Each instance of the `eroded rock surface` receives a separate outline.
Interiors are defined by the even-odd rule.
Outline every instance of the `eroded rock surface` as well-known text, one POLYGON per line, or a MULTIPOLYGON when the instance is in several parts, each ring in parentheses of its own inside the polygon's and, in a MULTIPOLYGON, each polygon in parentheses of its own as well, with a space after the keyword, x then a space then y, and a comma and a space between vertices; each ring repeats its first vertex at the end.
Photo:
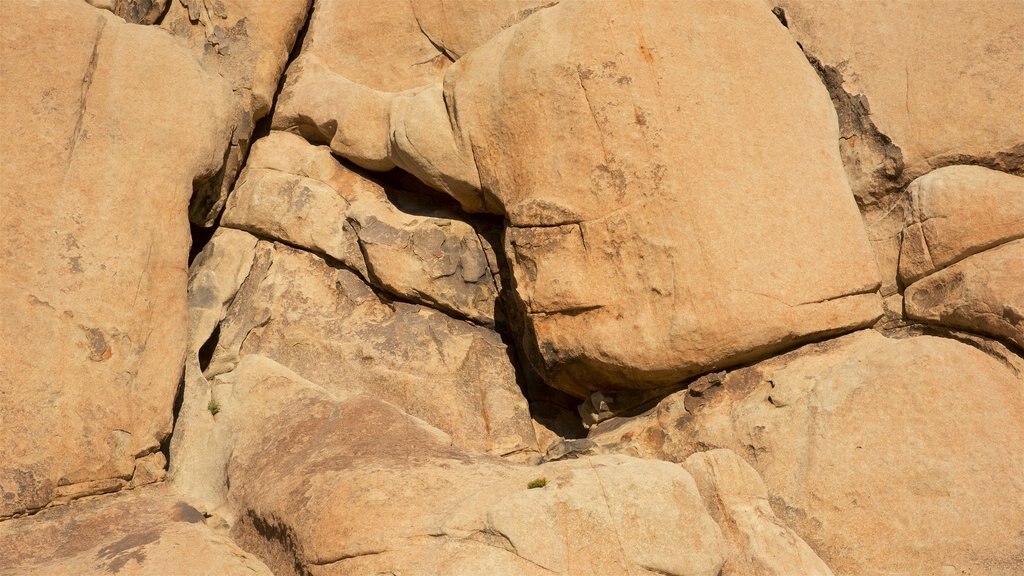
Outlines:
POLYGON ((504 213, 508 220, 506 243, 518 294, 526 311, 525 343, 537 368, 550 384, 582 396, 590 390, 658 387, 713 368, 765 354, 807 338, 870 324, 880 313, 877 272, 835 146, 838 135, 832 102, 803 56, 769 10, 759 3, 703 4, 685 9, 678 3, 646 4, 624 12, 613 2, 564 3, 539 11, 451 65, 441 85, 397 97, 390 109, 390 159, 460 201, 467 210, 504 213), (758 102, 716 96, 737 86, 758 102), (732 55, 706 67, 712 53, 732 55))
MULTIPOLYGON (((365 393, 397 405, 449 433, 459 445, 503 454, 535 449, 535 439, 525 399, 519 389, 509 353, 498 334, 486 328, 452 318, 433 309, 392 300, 368 287, 357 274, 303 251, 263 240, 256 242, 245 279, 224 312, 204 371, 207 379, 233 370, 240 358, 250 354, 264 355, 340 394, 365 393)), ((193 276, 208 278, 192 284, 192 292, 220 293, 219 282, 232 287, 242 268, 223 259, 224 273, 208 273, 203 260, 198 260, 193 276)), ((226 300, 220 297, 196 304, 210 311, 226 300)), ((218 236, 207 248, 215 256, 218 251, 218 236)), ((243 247, 239 255, 250 253, 243 247)))
POLYGON ((225 534, 218 534, 204 523, 204 515, 184 501, 167 486, 144 488, 109 496, 81 501, 43 512, 31 517, 0 522, 0 575, 9 576, 56 574, 94 575, 127 574, 142 576, 163 576, 169 573, 202 576, 273 576, 272 572, 257 558, 241 549, 225 534))
POLYGON ((1024 501, 1024 455, 1017 448, 1024 438, 1024 362, 1011 353, 1001 360, 955 340, 923 336, 894 341, 869 330, 805 348, 731 373, 699 394, 675 394, 640 419, 603 423, 591 435, 591 441, 606 450, 682 462, 692 454, 711 448, 729 448, 742 456, 761 474, 779 518, 796 531, 837 574, 910 574, 956 572, 1012 575, 1022 568, 1017 527, 1024 525, 1024 507, 1009 504, 1024 501))
POLYGON ((133 25, 80 0, 0 3, 2 58, 0 107, 3 205, 0 216, 4 247, 0 254, 0 342, 0 518, 87 494, 107 492, 129 485, 141 459, 157 451, 171 430, 172 407, 186 344, 186 265, 189 243, 187 208, 193 185, 218 173, 231 131, 231 90, 221 79, 202 68, 189 52, 160 30, 133 25))
MULTIPOLYGON (((456 448, 445 434, 377 399, 333 394, 264 358, 250 354, 232 374, 218 379, 213 392, 223 406, 216 425, 227 431, 218 449, 225 459, 221 471, 232 479, 224 504, 215 512, 233 522, 232 534, 251 549, 257 550, 279 574, 307 570, 315 574, 400 572, 410 574, 569 574, 602 573, 718 574, 731 552, 691 476, 679 465, 615 456, 524 466, 456 448)), ((705 477, 704 488, 722 491, 724 499, 741 498, 742 488, 705 477)), ((806 544, 764 533, 786 555, 806 544)))

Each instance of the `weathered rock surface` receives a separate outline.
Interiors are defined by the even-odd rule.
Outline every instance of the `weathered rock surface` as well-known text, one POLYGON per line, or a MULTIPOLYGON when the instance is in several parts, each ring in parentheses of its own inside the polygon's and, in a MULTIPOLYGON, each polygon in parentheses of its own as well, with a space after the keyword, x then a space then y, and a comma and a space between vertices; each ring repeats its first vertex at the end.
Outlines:
POLYGON ((258 559, 242 550, 226 535, 216 533, 204 524, 204 515, 183 501, 166 486, 145 488, 76 502, 66 506, 44 511, 35 516, 0 522, 0 575, 11 576, 64 574, 91 575, 128 574, 142 576, 163 576, 170 573, 194 576, 272 576, 272 572, 258 559))
MULTIPOLYGON (((526 403, 517 384, 509 353, 497 333, 422 306, 393 301, 375 292, 352 271, 332 265, 313 254, 261 240, 254 247, 252 264, 245 265, 222 259, 216 265, 225 271, 209 273, 200 254, 193 270, 192 294, 215 294, 219 296, 193 300, 207 317, 223 316, 207 365, 202 366, 208 379, 232 370, 242 356, 255 353, 272 359, 338 393, 364 393, 392 403, 452 435, 458 445, 504 454, 536 449, 534 435, 526 403), (225 310, 217 311, 244 268, 246 277, 225 310)), ((218 251, 218 236, 206 247, 215 256, 218 251)), ((236 253, 249 254, 245 244, 236 253)))
MULTIPOLYGON (((211 448, 225 459, 220 472, 231 479, 224 505, 214 511, 233 524, 232 535, 265 558, 278 574, 306 571, 319 575, 362 573, 445 574, 718 574, 730 553, 691 476, 679 465, 615 456, 524 466, 454 448, 446 435, 385 403, 367 397, 332 394, 267 359, 252 355, 244 357, 236 370, 217 379, 213 393, 223 407, 216 420, 222 443, 211 448), (527 484, 542 478, 545 485, 532 489, 527 484)), ((702 489, 717 490, 731 503, 745 489, 706 477, 702 489)), ((766 535, 785 554, 805 543, 766 535)))
POLYGON ((868 330, 805 348, 728 374, 692 393, 675 394, 640 419, 602 423, 590 436, 595 448, 684 462, 691 454, 712 448, 728 448, 741 455, 761 474, 778 517, 800 535, 837 574, 1017 574, 1024 567, 1019 530, 1024 520, 1024 454, 1018 449, 1024 439, 1024 362, 1010 354, 1001 360, 955 340, 924 336, 895 341, 868 330))
POLYGON ((388 150, 388 116, 394 93, 413 91, 438 81, 452 61, 500 31, 552 2, 540 0, 501 0, 457 2, 442 0, 317 0, 301 54, 288 68, 286 82, 274 114, 273 125, 275 129, 300 132, 312 142, 330 145, 336 152, 369 169, 385 170, 394 166, 388 150))
POLYGON ((971 256, 912 284, 905 292, 906 313, 912 319, 949 326, 1008 340, 1024 350, 1024 239, 1010 242, 971 256))
MULTIPOLYGON (((3 248, 0 253, 0 445, 0 518, 83 495, 114 490, 129 484, 147 455, 154 453, 170 432, 173 402, 186 343, 186 262, 189 245, 187 206, 193 186, 219 171, 230 132, 230 89, 168 35, 153 28, 132 25, 80 1, 0 2, 0 44, 3 52, 0 89, 0 138, 3 248)), ((147 463, 142 476, 152 477, 147 463)))
POLYGON ((1024 5, 1019 1, 984 0, 963 6, 950 2, 903 2, 888 0, 867 3, 836 0, 775 0, 768 3, 783 9, 789 30, 817 66, 836 104, 841 129, 840 149, 851 186, 860 204, 882 275, 884 295, 896 293, 900 237, 909 209, 901 192, 908 182, 934 169, 953 164, 979 164, 1001 170, 1019 172, 1024 166, 1024 84, 1024 45, 1018 39, 1024 35, 1024 5))
POLYGON ((173 0, 160 26, 179 38, 190 47, 206 68, 219 74, 229 82, 236 96, 235 125, 230 145, 224 151, 224 168, 217 178, 198 191, 190 207, 190 219, 197 225, 208 227, 214 224, 226 200, 247 153, 255 123, 269 113, 290 52, 310 10, 311 0, 173 0))
POLYGON ((831 575, 832 572, 799 536, 777 519, 769 504, 768 493, 761 479, 753 468, 730 450, 718 449, 692 455, 684 461, 684 466, 694 478, 711 515, 722 529, 730 543, 730 555, 721 572, 722 576, 735 575, 831 575))
POLYGON ((467 210, 501 212, 508 217, 507 248, 518 293, 525 307, 532 358, 550 384, 581 396, 591 390, 661 386, 700 372, 760 356, 805 339, 869 324, 880 314, 877 273, 835 146, 838 135, 832 103, 810 66, 769 10, 757 2, 687 6, 671 2, 648 4, 623 13, 614 2, 568 2, 540 11, 466 55, 447 70, 443 84, 395 99, 390 112, 392 161, 459 200, 467 210), (756 94, 757 103, 738 94, 756 94))
POLYGON ((1024 178, 976 166, 950 166, 933 171, 915 180, 907 188, 911 211, 902 234, 899 261, 899 275, 901 283, 908 285, 933 272, 983 250, 1024 236, 1024 178))
POLYGON ((493 325, 497 292, 486 254, 474 228, 439 209, 418 215, 403 213, 390 202, 383 188, 340 165, 325 147, 312 146, 296 135, 275 131, 255 145, 246 168, 226 207, 222 224, 289 243, 338 260, 376 286, 406 300, 425 304, 480 323, 493 325))

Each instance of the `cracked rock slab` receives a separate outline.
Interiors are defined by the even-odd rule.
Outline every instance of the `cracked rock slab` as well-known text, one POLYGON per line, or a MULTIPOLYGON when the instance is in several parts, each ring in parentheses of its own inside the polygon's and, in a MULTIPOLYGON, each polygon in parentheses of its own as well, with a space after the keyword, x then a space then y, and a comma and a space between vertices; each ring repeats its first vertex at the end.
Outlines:
MULTIPOLYGON (((517 384, 508 350, 496 332, 425 307, 392 300, 372 290, 358 275, 310 253, 280 244, 259 240, 246 277, 224 312, 216 337, 207 348, 212 352, 204 373, 208 379, 233 370, 239 361, 252 354, 265 356, 337 393, 364 393, 395 404, 450 434, 458 445, 503 454, 537 450, 527 404, 517 384)), ((193 275, 206 274, 201 266, 193 269, 193 275)), ((229 275, 234 268, 221 266, 229 275)))
POLYGON ((1024 440, 1024 362, 1012 354, 998 357, 960 341, 930 336, 889 339, 874 331, 863 331, 801 349, 730 373, 696 395, 685 391, 669 397, 645 416, 603 422, 589 435, 596 452, 614 452, 680 462, 710 448, 728 448, 744 458, 762 477, 777 517, 796 532, 838 574, 940 574, 944 571, 1008 575, 1022 571, 1018 528, 1024 524, 1024 483, 1024 454, 1019 448, 1024 440))
POLYGON ((484 325, 494 325, 497 290, 484 248, 474 228, 442 209, 417 211, 417 215, 403 212, 390 202, 383 188, 338 163, 326 147, 309 145, 300 136, 274 131, 255 145, 246 168, 227 205, 222 224, 288 243, 333 258, 353 270, 375 286, 405 300, 420 303, 484 325))
MULTIPOLYGON (((194 182, 201 182, 220 170, 231 127, 231 88, 206 70, 170 36, 155 28, 125 24, 123 20, 80 1, 0 2, 3 83, 0 87, 0 182, 4 192, 0 221, 4 247, 0 255, 0 433, 0 517, 38 509, 54 501, 117 489, 131 483, 143 459, 157 450, 170 431, 175 392, 179 382, 187 332, 185 289, 189 233, 187 206, 194 182)), ((148 464, 137 479, 155 478, 148 464)))
POLYGON ((1024 239, 1006 243, 974 255, 915 282, 905 291, 905 304, 907 316, 912 319, 951 327, 1008 340, 1024 351, 1024 239))
POLYGON ((241 549, 226 535, 216 533, 204 523, 204 515, 181 499, 165 484, 77 502, 64 507, 44 511, 31 517, 0 522, 0 576, 18 576, 28 574, 74 574, 84 576, 106 576, 112 574, 130 574, 138 576, 163 576, 170 573, 197 576, 272 576, 272 572, 258 559, 241 549))

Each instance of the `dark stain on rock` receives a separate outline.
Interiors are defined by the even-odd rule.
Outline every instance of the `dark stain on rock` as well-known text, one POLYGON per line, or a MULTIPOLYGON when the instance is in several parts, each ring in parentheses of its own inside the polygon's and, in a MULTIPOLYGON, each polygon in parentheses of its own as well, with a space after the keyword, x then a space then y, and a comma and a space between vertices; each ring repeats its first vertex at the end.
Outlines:
POLYGON ((89 359, 93 361, 100 362, 109 359, 112 355, 112 351, 104 336, 103 331, 93 328, 85 329, 88 348, 90 352, 89 359))
POLYGON ((184 502, 179 502, 175 504, 174 511, 172 512, 171 517, 174 521, 185 522, 192 524, 202 522, 205 518, 203 514, 193 507, 184 502))
POLYGON ((148 545, 159 541, 161 531, 158 527, 141 532, 130 534, 111 544, 100 549, 96 556, 97 560, 103 562, 108 573, 117 574, 131 559, 140 564, 145 560, 145 554, 142 548, 148 545))

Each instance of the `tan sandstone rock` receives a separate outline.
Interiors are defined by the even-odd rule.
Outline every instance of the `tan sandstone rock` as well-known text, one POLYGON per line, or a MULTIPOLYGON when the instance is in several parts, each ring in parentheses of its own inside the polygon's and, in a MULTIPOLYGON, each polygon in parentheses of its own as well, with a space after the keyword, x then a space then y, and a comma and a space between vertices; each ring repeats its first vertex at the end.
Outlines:
POLYGON ((438 208, 415 215, 402 212, 390 202, 383 188, 337 163, 326 147, 312 146, 296 135, 274 131, 255 145, 246 168, 227 205, 221 224, 286 242, 333 258, 357 272, 368 282, 401 298, 428 305, 480 323, 493 325, 497 290, 482 243, 473 227, 438 208))
POLYGON ((1008 340, 1024 350, 1024 239, 1013 241, 971 256, 920 280, 908 287, 905 294, 906 312, 910 318, 953 327, 1008 340))
MULTIPOLYGON (((899 259, 899 276, 902 283, 908 285, 929 274, 975 253, 1011 240, 1024 237, 1024 178, 976 166, 951 166, 933 171, 915 180, 907 188, 911 211, 902 235, 899 259)), ((1018 280, 1024 281, 1024 276, 1018 276, 1018 280)))
POLYGON ((0 575, 7 576, 70 574, 82 576, 106 576, 112 574, 144 576, 164 576, 171 573, 192 576, 272 576, 272 572, 258 559, 241 549, 225 535, 217 534, 205 525, 203 514, 183 501, 166 486, 145 488, 73 503, 67 506, 45 511, 31 517, 0 522, 0 575))
POLYGON ((190 47, 206 68, 219 74, 229 82, 236 96, 235 126, 230 145, 223 152, 225 156, 223 172, 207 186, 199 189, 190 207, 190 217, 193 223, 207 227, 214 225, 245 159, 256 122, 269 113, 290 52, 310 10, 311 0, 173 0, 160 26, 178 37, 190 47))
POLYGON ((503 212, 508 217, 507 248, 518 294, 525 307, 531 358, 550 384, 581 396, 592 390, 659 387, 700 372, 762 356, 805 339, 869 324, 880 315, 877 270, 835 146, 838 135, 834 109, 819 79, 772 13, 761 3, 650 3, 623 10, 618 2, 565 2, 534 14, 466 55, 447 70, 442 88, 426 89, 394 99, 390 112, 392 159, 401 167, 454 196, 467 210, 503 212))
POLYGON ((3 52, 0 91, 0 138, 3 248, 0 258, 0 452, 0 518, 84 495, 115 490, 130 483, 141 459, 155 452, 170 431, 173 403, 186 343, 186 264, 189 246, 187 208, 193 185, 217 174, 231 131, 229 87, 202 68, 188 51, 158 29, 132 25, 78 0, 0 2, 0 42, 3 52))
POLYGON ((713 518, 722 528, 731 545, 732 551, 721 573, 723 576, 734 575, 740 576, 769 575, 785 576, 794 574, 811 575, 832 575, 832 572, 799 536, 777 519, 769 503, 767 489, 755 470, 731 450, 718 449, 695 454, 686 459, 684 466, 693 476, 713 518))
MULTIPOLYGON (((365 393, 392 403, 452 435, 458 445, 503 454, 535 451, 535 440, 527 405, 517 384, 508 350, 497 333, 425 307, 393 301, 375 292, 350 270, 333 266, 313 254, 265 241, 257 242, 247 274, 226 310, 201 314, 224 317, 208 349, 211 354, 201 367, 208 379, 233 370, 240 358, 253 353, 266 356, 338 393, 365 393)), ((202 263, 193 268, 193 278, 209 278, 191 285, 192 292, 205 291, 204 284, 227 287, 209 290, 224 295, 238 277, 236 265, 223 266, 225 277, 218 272, 208 275, 202 263)), ((199 305, 216 310, 223 296, 199 305)), ((218 251, 217 237, 208 249, 218 251)), ((249 254, 243 247, 238 254, 249 254)))
MULTIPOLYGON (((257 552, 281 575, 303 570, 318 575, 365 573, 440 574, 627 574, 718 575, 729 551, 691 476, 679 465, 610 455, 527 467, 455 448, 444 434, 374 398, 333 394, 256 355, 248 355, 233 373, 220 377, 213 391, 223 407, 217 425, 233 431, 221 437, 232 444, 220 449, 226 461, 220 472, 231 478, 225 505, 216 511, 233 523, 232 535, 257 552)), ((734 495, 737 489, 722 484, 721 492, 734 495)), ((717 478, 703 487, 716 490, 717 478)))
POLYGON ((300 132, 312 142, 325 144, 361 166, 377 170, 386 170, 395 166, 389 157, 388 116, 394 94, 423 87, 438 81, 452 61, 500 31, 553 2, 540 0, 479 0, 452 2, 444 0, 317 0, 301 54, 288 68, 286 82, 274 115, 274 129, 300 132))
POLYGON ((836 574, 1018 574, 1024 566, 1020 553, 1019 528, 1024 521, 1024 409, 1024 363, 1012 354, 1000 358, 955 340, 926 336, 892 340, 872 331, 863 331, 802 349, 729 373, 695 392, 674 394, 645 416, 633 420, 604 422, 590 435, 595 447, 627 454, 684 462, 691 454, 712 448, 729 448, 745 458, 762 476, 777 516, 801 536, 836 574))
POLYGON ((895 293, 900 237, 909 209, 901 194, 906 183, 936 168, 953 164, 979 164, 1009 172, 1024 169, 1024 81, 1024 42, 1024 1, 981 0, 969 3, 884 0, 851 3, 840 0, 768 0, 767 4, 783 9, 789 30, 819 69, 836 103, 842 137, 838 142, 851 185, 861 207, 882 275, 884 295, 895 293))

